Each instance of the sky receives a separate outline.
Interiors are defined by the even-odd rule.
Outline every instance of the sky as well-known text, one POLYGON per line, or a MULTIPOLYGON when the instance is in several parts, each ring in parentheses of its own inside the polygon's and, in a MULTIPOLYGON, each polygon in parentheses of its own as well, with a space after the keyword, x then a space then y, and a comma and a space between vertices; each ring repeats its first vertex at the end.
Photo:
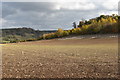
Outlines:
POLYGON ((3 1, 1 5, 0 3, 0 7, 2 7, 2 12, 0 15, 1 16, 0 19, 0 25, 2 25, 2 28, 16 28, 25 27, 32 28, 38 30, 55 30, 59 28, 65 29, 69 29, 73 28, 72 25, 73 22, 77 22, 75 23, 78 24, 80 20, 87 20, 104 14, 105 15, 118 14, 118 4, 119 0, 98 0, 100 1, 94 0, 71 0, 67 1, 61 0, 53 1, 55 0, 45 0, 47 1, 40 0, 42 1, 34 0, 35 1, 31 0, 27 1, 27 0, 22 1, 18 0, 19 1, 12 0, 14 1, 4 0, 4 3, 3 1))

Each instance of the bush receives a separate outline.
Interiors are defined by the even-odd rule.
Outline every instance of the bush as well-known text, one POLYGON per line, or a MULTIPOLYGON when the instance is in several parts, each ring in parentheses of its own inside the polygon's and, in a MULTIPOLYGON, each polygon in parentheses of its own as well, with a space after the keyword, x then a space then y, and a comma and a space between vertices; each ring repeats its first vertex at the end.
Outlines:
POLYGON ((81 32, 81 28, 74 28, 76 29, 72 29, 72 34, 80 34, 81 32))
POLYGON ((68 36, 69 34, 69 32, 68 31, 64 31, 63 34, 63 36, 68 36))
POLYGON ((62 37, 64 32, 60 27, 55 34, 57 37, 62 37))

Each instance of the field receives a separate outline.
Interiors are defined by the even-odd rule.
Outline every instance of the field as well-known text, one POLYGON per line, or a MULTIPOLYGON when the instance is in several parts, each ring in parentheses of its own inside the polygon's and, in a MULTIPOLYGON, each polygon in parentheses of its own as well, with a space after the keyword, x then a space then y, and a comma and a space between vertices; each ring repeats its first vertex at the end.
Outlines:
POLYGON ((84 78, 82 77, 91 78, 93 77, 98 78, 117 78, 118 68, 118 63, 117 65, 118 59, 118 39, 116 38, 103 38, 99 39, 72 39, 60 40, 56 39, 50 40, 46 40, 30 42, 14 43, 13 43, 2 45, 2 59, 3 65, 2 63, 3 75, 2 73, 3 78, 84 78))

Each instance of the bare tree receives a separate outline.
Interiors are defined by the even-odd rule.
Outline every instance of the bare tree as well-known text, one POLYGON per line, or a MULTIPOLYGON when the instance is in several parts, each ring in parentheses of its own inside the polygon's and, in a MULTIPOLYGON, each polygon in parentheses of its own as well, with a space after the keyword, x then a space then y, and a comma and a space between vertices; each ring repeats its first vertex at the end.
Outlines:
POLYGON ((73 22, 73 27, 76 28, 77 28, 76 24, 77 23, 73 22))

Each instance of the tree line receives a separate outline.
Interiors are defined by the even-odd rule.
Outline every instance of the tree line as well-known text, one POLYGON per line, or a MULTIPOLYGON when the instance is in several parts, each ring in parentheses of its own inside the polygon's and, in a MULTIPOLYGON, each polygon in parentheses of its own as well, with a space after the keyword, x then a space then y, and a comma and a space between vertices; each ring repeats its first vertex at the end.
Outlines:
POLYGON ((114 33, 118 33, 119 26, 118 25, 120 17, 120 16, 114 14, 112 15, 102 15, 93 19, 82 21, 79 22, 79 25, 76 25, 75 21, 73 24, 73 26, 74 28, 70 30, 64 30, 59 28, 56 32, 47 34, 43 34, 39 39, 49 39, 58 38, 71 35, 77 35, 92 34, 99 34, 114 33))

